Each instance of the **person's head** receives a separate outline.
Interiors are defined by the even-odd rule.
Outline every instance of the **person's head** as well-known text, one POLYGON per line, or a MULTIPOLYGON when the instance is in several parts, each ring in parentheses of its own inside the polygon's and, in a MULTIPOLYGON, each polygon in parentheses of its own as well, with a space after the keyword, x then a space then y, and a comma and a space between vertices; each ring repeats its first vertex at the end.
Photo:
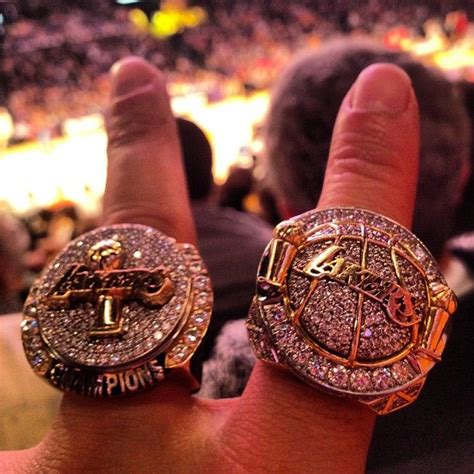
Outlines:
POLYGON ((209 197, 212 191, 214 183, 212 171, 213 159, 211 146, 205 134, 197 125, 190 121, 179 117, 177 120, 178 131, 187 179, 189 195, 192 201, 203 200, 209 197))
POLYGON ((451 233, 455 211, 469 168, 468 162, 470 143, 469 123, 466 111, 455 87, 438 71, 425 67, 407 54, 387 50, 366 42, 355 43, 351 40, 340 40, 297 58, 282 75, 275 86, 265 128, 265 152, 268 170, 268 185, 274 194, 284 218, 307 211, 316 205, 321 191, 332 132, 338 110, 344 97, 362 70, 369 65, 382 62, 396 64, 407 72, 412 81, 419 105, 421 142, 420 175, 414 221, 414 232, 424 241, 436 258, 440 257, 446 240, 451 233))

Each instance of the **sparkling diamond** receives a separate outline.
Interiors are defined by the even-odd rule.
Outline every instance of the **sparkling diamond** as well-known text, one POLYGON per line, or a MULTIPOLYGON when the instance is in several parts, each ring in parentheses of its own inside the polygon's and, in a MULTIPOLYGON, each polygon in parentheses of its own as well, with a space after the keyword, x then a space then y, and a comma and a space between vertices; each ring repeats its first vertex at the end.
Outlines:
POLYGON ((208 302, 208 297, 207 293, 199 293, 196 298, 195 300, 195 304, 198 306, 205 306, 208 302))
POLYGON ((400 383, 404 383, 411 379, 412 377, 412 373, 408 364, 404 362, 395 362, 391 368, 391 372, 395 380, 400 383))
POLYGON ((168 332, 172 327, 172 323, 169 321, 164 321, 161 326, 161 327, 164 332, 168 332))
POLYGON ((43 347, 43 343, 41 338, 37 336, 34 336, 28 339, 27 338, 26 344, 25 344, 28 350, 34 351, 42 348, 43 347))
POLYGON ((203 276, 198 276, 200 277, 195 278, 194 283, 195 288, 199 289, 200 290, 205 290, 207 287, 209 283, 209 279, 208 278, 203 276))
POLYGON ((426 256, 426 252, 425 251, 421 246, 417 245, 416 245, 414 249, 414 252, 417 257, 421 260, 426 256))
POLYGON ((153 334, 153 338, 158 341, 159 341, 164 338, 163 337, 164 335, 162 331, 158 330, 156 330, 153 334))
POLYGON ((342 366, 338 365, 338 366, 331 368, 328 373, 327 379, 335 386, 341 388, 347 386, 349 379, 349 371, 342 366))
POLYGON ((155 347, 155 342, 152 340, 150 340, 145 343, 146 350, 147 349, 151 349, 155 347))
POLYGON ((328 367, 327 364, 316 361, 313 364, 310 368, 309 371, 312 376, 322 380, 324 379, 328 371, 328 367))
POLYGON ((195 328, 191 328, 185 332, 185 337, 187 341, 187 342, 192 343, 196 342, 198 339, 199 335, 199 331, 195 328))
POLYGON ((272 312, 272 317, 274 321, 279 322, 283 320, 284 319, 284 315, 282 311, 281 311, 276 310, 272 312))
POLYGON ((39 330, 39 328, 38 321, 34 319, 30 319, 28 320, 24 320, 21 324, 21 328, 24 333, 29 334, 38 334, 39 330))
POLYGON ((192 319, 193 323, 199 326, 203 325, 206 321, 207 319, 206 314, 202 312, 198 312, 193 315, 191 319, 192 319))
POLYGON ((387 390, 394 386, 395 382, 392 377, 390 371, 386 368, 381 368, 375 370, 372 375, 374 386, 377 391, 382 391, 387 390))
POLYGON ((44 364, 48 362, 48 356, 46 352, 41 350, 35 353, 32 359, 32 365, 36 368, 41 368, 44 364))
POLYGON ((366 370, 357 370, 352 373, 350 377, 350 384, 352 389, 359 392, 365 392, 370 391, 372 387, 372 383, 370 375, 366 370))
POLYGON ((35 316, 37 314, 37 310, 36 306, 31 305, 33 306, 28 306, 24 311, 27 316, 35 316))
POLYGON ((181 344, 173 348, 173 349, 171 353, 172 358, 177 362, 181 362, 185 360, 189 354, 191 350, 186 346, 181 344))

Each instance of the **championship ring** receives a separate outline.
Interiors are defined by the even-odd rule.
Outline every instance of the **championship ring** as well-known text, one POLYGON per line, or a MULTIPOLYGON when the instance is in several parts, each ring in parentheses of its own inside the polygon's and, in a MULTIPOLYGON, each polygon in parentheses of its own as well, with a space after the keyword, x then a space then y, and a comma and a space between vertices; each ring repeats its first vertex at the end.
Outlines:
POLYGON ((423 244, 410 231, 385 217, 365 210, 349 208, 336 208, 320 211, 311 211, 279 224, 261 260, 257 281, 257 291, 247 321, 247 328, 253 349, 259 359, 285 367, 312 386, 335 395, 354 398, 367 405, 378 414, 387 414, 412 403, 417 397, 431 368, 440 360, 446 341, 445 325, 456 307, 456 299, 439 272, 436 262, 423 244))
MULTIPOLYGON (((179 244, 156 229, 147 226, 125 224, 99 228, 78 238, 67 246, 44 271, 32 287, 24 307, 24 318, 21 326, 24 349, 29 362, 35 372, 60 389, 95 397, 109 397, 134 393, 152 387, 164 379, 169 371, 185 367, 200 343, 208 327, 212 305, 212 295, 210 279, 197 250, 190 244, 179 244)), ((195 391, 199 386, 197 380, 190 376, 190 390, 195 391)))

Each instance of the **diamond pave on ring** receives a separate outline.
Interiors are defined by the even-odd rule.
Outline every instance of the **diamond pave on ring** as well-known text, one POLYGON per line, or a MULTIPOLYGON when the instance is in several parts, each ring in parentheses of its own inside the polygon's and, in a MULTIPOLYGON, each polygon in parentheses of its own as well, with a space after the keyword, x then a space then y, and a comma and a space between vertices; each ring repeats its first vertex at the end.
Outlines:
MULTIPOLYGON (((151 387, 160 382, 170 370, 184 367, 201 341, 208 327, 212 305, 212 294, 210 280, 200 257, 193 245, 179 244, 152 227, 125 224, 99 228, 78 238, 57 256, 32 287, 25 305, 22 326, 23 343, 28 360, 34 371, 58 388, 90 396, 105 397, 134 393, 151 387)), ((191 390, 197 390, 198 382, 190 376, 191 390)))
POLYGON ((390 413, 412 403, 417 397, 424 383, 427 373, 441 357, 446 342, 445 325, 456 307, 455 295, 447 286, 433 258, 423 244, 409 230, 382 216, 362 209, 337 208, 320 211, 311 211, 279 224, 274 231, 274 237, 265 251, 258 270, 257 292, 246 322, 253 350, 260 359, 287 367, 307 383, 332 394, 354 398, 366 404, 379 414, 390 413))

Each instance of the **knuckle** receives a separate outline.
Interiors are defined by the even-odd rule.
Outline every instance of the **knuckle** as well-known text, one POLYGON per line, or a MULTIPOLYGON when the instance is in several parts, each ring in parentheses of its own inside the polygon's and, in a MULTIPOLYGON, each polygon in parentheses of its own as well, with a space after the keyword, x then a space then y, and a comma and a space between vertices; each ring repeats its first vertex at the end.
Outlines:
POLYGON ((369 178, 379 178, 382 176, 391 175, 400 170, 400 160, 397 158, 400 152, 385 124, 373 119, 372 121, 363 123, 362 126, 351 128, 341 131, 334 142, 331 151, 331 159, 334 167, 337 169, 365 176, 369 178))
POLYGON ((142 95, 114 103, 111 107, 107 116, 108 147, 112 150, 117 148, 128 147, 137 143, 141 143, 145 140, 156 140, 168 130, 166 127, 171 123, 171 114, 165 113, 157 102, 155 97, 151 94, 142 94, 142 95))

